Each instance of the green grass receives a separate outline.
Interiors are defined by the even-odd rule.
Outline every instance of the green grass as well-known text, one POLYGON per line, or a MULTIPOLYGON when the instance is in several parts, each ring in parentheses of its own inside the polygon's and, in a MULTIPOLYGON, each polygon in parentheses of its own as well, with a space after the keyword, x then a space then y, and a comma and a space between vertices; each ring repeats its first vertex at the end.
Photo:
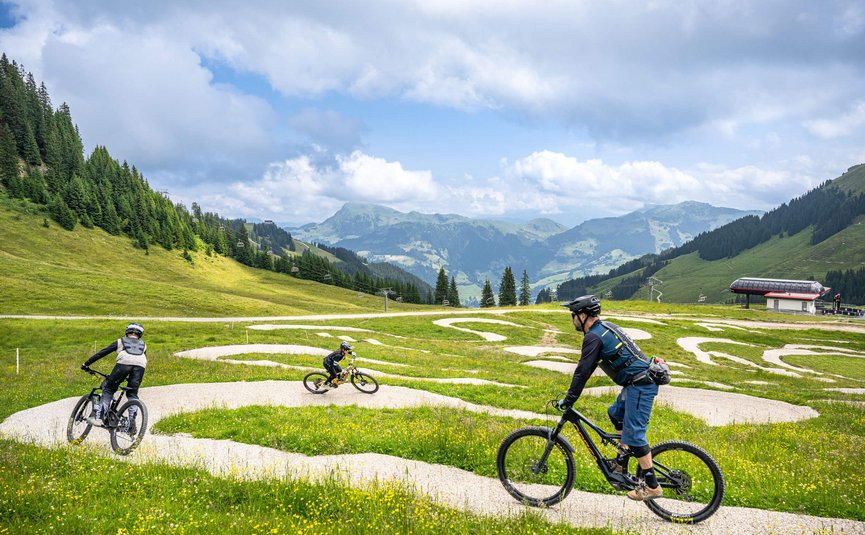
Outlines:
POLYGON ((0 533, 228 533, 232 534, 263 533, 562 533, 606 534, 612 531, 604 529, 578 529, 544 520, 529 512, 509 518, 491 518, 446 508, 389 481, 375 482, 363 488, 350 487, 336 478, 326 482, 314 484, 299 480, 278 479, 248 482, 214 477, 201 470, 160 464, 133 465, 80 449, 62 448, 44 449, 0 439, 0 533))
MULTIPOLYGON (((244 266, 224 257, 192 253, 193 263, 185 261, 178 250, 167 251, 155 245, 147 252, 134 248, 128 239, 111 235, 99 229, 85 229, 79 226, 73 231, 65 231, 53 222, 46 229, 41 225, 45 215, 37 206, 0 195, 0 229, 4 238, 0 242, 0 314, 43 314, 141 316, 267 316, 335 312, 382 312, 384 306, 381 298, 244 266)), ((422 306, 390 302, 390 311, 426 309, 422 306)))

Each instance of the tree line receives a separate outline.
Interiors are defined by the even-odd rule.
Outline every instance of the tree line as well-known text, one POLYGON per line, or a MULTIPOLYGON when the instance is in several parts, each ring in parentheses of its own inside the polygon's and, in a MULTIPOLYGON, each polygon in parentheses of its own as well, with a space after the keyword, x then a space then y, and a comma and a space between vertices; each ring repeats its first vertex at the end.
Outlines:
POLYGON ((193 261, 189 252, 204 249, 204 253, 228 256, 246 265, 370 293, 389 287, 404 301, 421 303, 431 301, 431 295, 423 296, 415 284, 406 282, 407 272, 398 277, 376 277, 369 274, 345 273, 325 259, 307 252, 298 256, 287 254, 296 250, 291 234, 273 224, 249 224, 243 219, 228 220, 215 213, 203 212, 195 202, 189 211, 181 204, 173 204, 165 192, 155 192, 134 165, 113 159, 105 146, 96 146, 88 158, 84 158, 83 141, 66 102, 54 109, 45 83, 37 85, 32 73, 27 73, 22 65, 2 54, 0 58, 0 183, 11 198, 26 199, 44 207, 48 216, 64 229, 72 230, 79 224, 86 228, 98 227, 113 235, 129 236, 134 245, 147 253, 150 246, 157 245, 167 250, 180 249, 184 258, 193 261))

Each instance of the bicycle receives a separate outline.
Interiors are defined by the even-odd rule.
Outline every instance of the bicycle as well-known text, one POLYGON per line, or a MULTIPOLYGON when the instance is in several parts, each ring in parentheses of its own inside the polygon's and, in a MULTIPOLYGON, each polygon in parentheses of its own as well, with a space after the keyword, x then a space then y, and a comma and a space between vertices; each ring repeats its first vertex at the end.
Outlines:
MULTIPOLYGON (((148 419, 146 406, 138 399, 128 399, 123 405, 118 408, 127 388, 121 385, 118 390, 121 394, 113 398, 109 406, 107 414, 103 418, 103 423, 101 427, 109 430, 111 446, 114 452, 120 455, 128 455, 140 444, 146 431, 148 419), (137 407, 137 413, 130 417, 130 410, 137 407)), ((67 425, 67 441, 76 445, 84 441, 94 426, 88 422, 88 417, 95 415, 96 408, 100 402, 101 391, 104 385, 104 381, 98 386, 93 388, 89 394, 85 394, 75 405, 67 425)), ((85 371, 93 375, 98 375, 106 379, 107 375, 87 367, 85 371)))
MULTIPOLYGON (((375 393, 379 388, 379 384, 373 377, 358 370, 354 363, 356 355, 352 353, 345 368, 342 371, 334 380, 337 385, 342 384, 350 380, 353 386, 364 393, 371 394, 375 393)), ((312 372, 303 377, 303 386, 310 392, 314 394, 323 394, 330 390, 328 386, 324 384, 329 376, 329 375, 322 372, 312 372)))
MULTIPOLYGON (((532 426, 514 431, 503 440, 497 452, 496 465, 498 476, 508 493, 521 502, 537 507, 551 507, 562 501, 574 487, 576 472, 573 447, 561 433, 566 422, 573 423, 607 481, 618 491, 628 491, 644 484, 641 469, 637 463, 635 475, 630 473, 628 467, 632 454, 618 447, 621 435, 605 432, 581 413, 571 408, 564 412, 555 428, 532 426), (592 429, 600 438, 602 444, 618 448, 624 459, 621 473, 614 471, 614 458, 604 458, 585 426, 592 429)), ((677 523, 698 523, 712 516, 721 505, 725 490, 725 479, 717 462, 704 450, 690 442, 671 440, 656 445, 651 449, 655 473, 664 493, 662 497, 644 501, 650 510, 662 518, 677 523)), ((555 407, 555 401, 549 401, 546 405, 555 407)))

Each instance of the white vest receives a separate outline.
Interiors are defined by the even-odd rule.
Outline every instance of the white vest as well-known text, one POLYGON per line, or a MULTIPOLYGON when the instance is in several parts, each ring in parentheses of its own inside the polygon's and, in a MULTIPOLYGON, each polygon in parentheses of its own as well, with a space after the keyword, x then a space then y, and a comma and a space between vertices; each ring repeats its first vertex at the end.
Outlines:
POLYGON ((133 338, 125 337, 118 339, 117 345, 117 356, 116 363, 119 364, 139 366, 146 369, 147 358, 146 357, 146 345, 143 341, 133 338))

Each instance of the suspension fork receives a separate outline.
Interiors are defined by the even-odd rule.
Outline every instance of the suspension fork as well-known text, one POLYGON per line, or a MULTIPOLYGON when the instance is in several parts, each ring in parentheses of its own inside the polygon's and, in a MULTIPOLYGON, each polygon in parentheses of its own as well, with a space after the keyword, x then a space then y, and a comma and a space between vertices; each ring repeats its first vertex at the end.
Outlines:
POLYGON ((556 440, 566 422, 565 419, 561 419, 555 429, 552 430, 548 436, 547 443, 541 456, 537 463, 532 466, 532 470, 535 475, 543 471, 545 472, 548 458, 555 446, 556 440))

